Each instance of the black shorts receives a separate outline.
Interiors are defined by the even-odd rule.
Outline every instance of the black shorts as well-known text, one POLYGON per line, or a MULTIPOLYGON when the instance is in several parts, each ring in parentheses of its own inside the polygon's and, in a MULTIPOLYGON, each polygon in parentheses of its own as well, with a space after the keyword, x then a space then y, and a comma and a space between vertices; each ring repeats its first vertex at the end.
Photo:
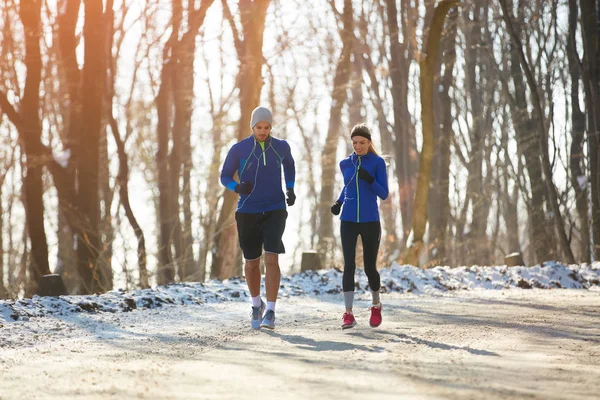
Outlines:
POLYGON ((281 209, 260 213, 244 213, 236 212, 236 219, 240 246, 246 260, 253 260, 261 257, 264 245, 264 251, 277 254, 285 253, 285 249, 282 240, 282 236, 284 232, 288 213, 286 209, 281 209))

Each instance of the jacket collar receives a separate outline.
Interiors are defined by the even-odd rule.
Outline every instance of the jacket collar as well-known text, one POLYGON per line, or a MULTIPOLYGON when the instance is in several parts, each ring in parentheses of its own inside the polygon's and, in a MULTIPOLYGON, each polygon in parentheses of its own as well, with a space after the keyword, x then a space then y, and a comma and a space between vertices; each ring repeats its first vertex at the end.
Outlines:
MULTIPOLYGON (((266 145, 270 144, 272 140, 272 136, 270 134, 267 139, 264 141, 265 145, 266 145)), ((254 136, 254 134, 251 134, 249 138, 250 139, 254 141, 257 145, 260 143, 254 136)))
MULTIPOLYGON (((369 158, 373 157, 374 155, 373 153, 369 152, 368 152, 364 155, 360 156, 362 159, 369 158)), ((358 156, 356 152, 352 152, 350 156, 351 159, 357 159, 358 157, 358 156)))

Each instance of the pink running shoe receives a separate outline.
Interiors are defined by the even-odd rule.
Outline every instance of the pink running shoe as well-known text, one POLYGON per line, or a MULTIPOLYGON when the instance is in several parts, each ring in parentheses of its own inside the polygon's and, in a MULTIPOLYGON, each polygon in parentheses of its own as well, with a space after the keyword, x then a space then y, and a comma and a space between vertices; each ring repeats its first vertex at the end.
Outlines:
POLYGON ((347 312, 343 314, 343 320, 342 329, 346 329, 353 328, 357 323, 352 313, 347 312))
POLYGON ((382 313, 381 315, 382 306, 380 302, 379 306, 373 306, 370 308, 371 312, 370 322, 370 326, 374 328, 374 327, 378 327, 382 322, 382 313))

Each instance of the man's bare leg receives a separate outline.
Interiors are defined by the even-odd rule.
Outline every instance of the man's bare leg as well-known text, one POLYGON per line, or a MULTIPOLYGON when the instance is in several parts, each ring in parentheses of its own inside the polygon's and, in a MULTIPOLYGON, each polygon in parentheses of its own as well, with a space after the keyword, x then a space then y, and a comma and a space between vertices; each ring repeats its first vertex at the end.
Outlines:
POLYGON ((265 258, 265 278, 266 294, 267 302, 276 302, 278 296, 278 292, 280 285, 280 276, 281 278, 280 268, 278 262, 278 254, 273 253, 265 252, 264 256, 265 258))
POLYGON ((260 282, 261 278, 260 267, 261 257, 253 260, 245 260, 245 274, 246 280, 251 297, 256 297, 260 295, 260 282))

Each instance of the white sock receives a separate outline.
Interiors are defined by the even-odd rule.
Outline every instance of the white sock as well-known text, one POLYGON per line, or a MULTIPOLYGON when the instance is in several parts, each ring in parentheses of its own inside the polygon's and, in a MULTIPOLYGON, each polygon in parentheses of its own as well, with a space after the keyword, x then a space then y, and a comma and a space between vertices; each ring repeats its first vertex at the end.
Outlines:
POLYGON ((260 307, 262 301, 260 295, 259 296, 253 297, 251 297, 252 301, 252 306, 255 307, 260 307))
POLYGON ((353 307, 353 305, 354 291, 350 291, 346 292, 343 292, 344 300, 346 309, 352 309, 353 307))
POLYGON ((267 301, 267 305, 266 310, 271 310, 275 311, 275 306, 276 302, 271 302, 267 301))
POLYGON ((372 303, 375 307, 376 306, 379 304, 380 304, 380 292, 379 290, 375 291, 371 290, 372 298, 372 303))

